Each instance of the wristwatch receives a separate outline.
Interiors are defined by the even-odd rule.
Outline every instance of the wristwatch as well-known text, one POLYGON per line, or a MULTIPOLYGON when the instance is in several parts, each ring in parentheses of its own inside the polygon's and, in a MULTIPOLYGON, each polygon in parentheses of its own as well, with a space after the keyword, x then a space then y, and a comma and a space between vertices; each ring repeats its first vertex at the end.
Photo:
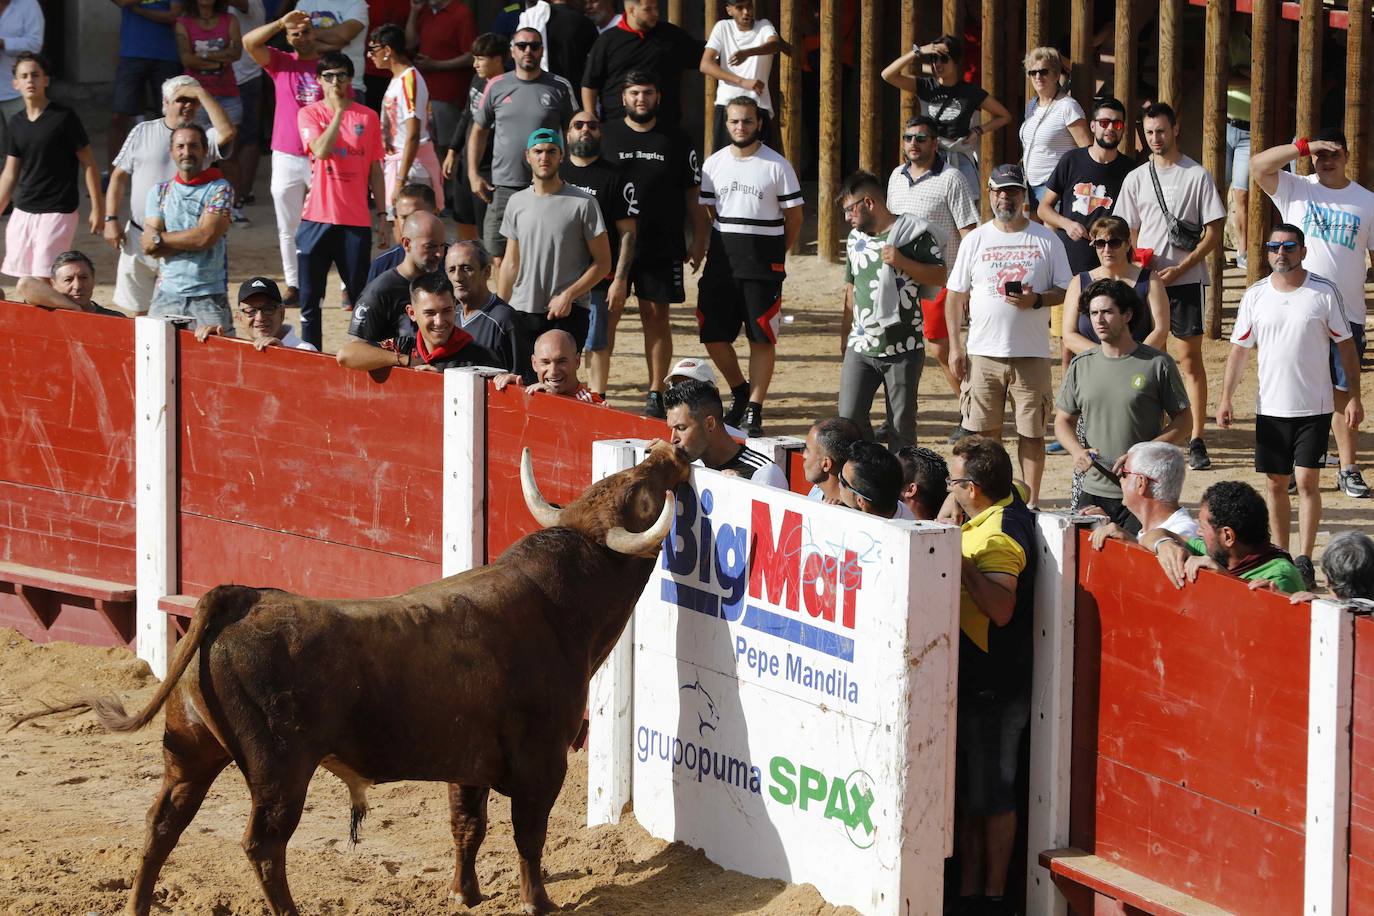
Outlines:
POLYGON ((1044 303, 1043 298, 1043 294, 1037 292, 1037 296, 1032 308, 1037 310, 1042 308, 1044 303))
POLYGON ((154 248, 162 246, 162 237, 160 231, 154 229, 151 233, 151 238, 154 248))
POLYGON ((119 220, 119 217, 116 215, 107 215, 103 218, 103 222, 115 222, 119 220))

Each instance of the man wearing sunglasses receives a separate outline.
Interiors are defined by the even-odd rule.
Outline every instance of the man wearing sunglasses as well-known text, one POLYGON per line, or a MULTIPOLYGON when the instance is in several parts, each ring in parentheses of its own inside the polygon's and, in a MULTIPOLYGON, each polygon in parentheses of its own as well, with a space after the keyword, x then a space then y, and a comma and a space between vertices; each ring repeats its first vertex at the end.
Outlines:
POLYGON ((1182 451, 1169 443, 1150 441, 1138 443, 1130 448, 1125 457, 1120 477, 1123 503, 1135 521, 1137 533, 1133 536, 1123 527, 1103 516, 1105 520, 1094 528, 1090 537, 1092 548, 1101 551, 1107 539, 1144 541, 1147 535, 1158 530, 1171 532, 1186 541, 1198 536, 1198 524, 1189 511, 1179 503, 1187 467, 1182 451))
POLYGON ((1251 349, 1259 349, 1255 429, 1255 470, 1267 476, 1266 500, 1274 543, 1287 551, 1290 538, 1289 479, 1295 476, 1299 495, 1299 546, 1295 562, 1311 590, 1316 577, 1311 559, 1321 514, 1320 470, 1324 463, 1334 406, 1333 387, 1328 367, 1330 342, 1336 342, 1347 378, 1353 379, 1343 413, 1350 428, 1356 430, 1363 418, 1357 355, 1339 289, 1334 283, 1303 268, 1306 253, 1304 232, 1293 224, 1281 223, 1273 229, 1264 247, 1272 273, 1245 291, 1238 308, 1217 416, 1218 425, 1227 430, 1235 419, 1231 399, 1244 374, 1251 349))
POLYGON ((911 511, 900 498, 903 485, 903 468, 897 457, 876 443, 859 440, 851 445, 849 456, 837 475, 840 499, 844 505, 864 513, 890 519, 915 520, 911 511))
POLYGON ((1072 149, 1062 157, 1046 185, 1046 191, 1037 208, 1037 214, 1044 224, 1054 229, 1064 245, 1071 270, 1076 274, 1098 267, 1098 260, 1089 243, 1088 228, 1095 219, 1111 213, 1125 178, 1136 165, 1128 158, 1120 155, 1118 146, 1128 129, 1124 105, 1114 98, 1098 100, 1089 125, 1094 141, 1089 147, 1072 149))
MULTIPOLYGON (((1346 177, 1349 156, 1345 136, 1339 130, 1325 129, 1310 141, 1303 139, 1266 150, 1253 156, 1250 167, 1253 180, 1273 201, 1284 221, 1300 227, 1306 236, 1305 268, 1332 281, 1340 291, 1358 357, 1364 355, 1366 307, 1364 284, 1374 245, 1374 193, 1346 177), (1310 156, 1314 174, 1302 177, 1282 169, 1288 162, 1310 156)), ((1331 375, 1336 389, 1332 426, 1340 461, 1337 488, 1351 498, 1369 497, 1370 489, 1363 480, 1358 467, 1356 434, 1344 421, 1343 413, 1352 389, 1358 390, 1359 379, 1346 377, 1335 343, 1330 346, 1331 375)))

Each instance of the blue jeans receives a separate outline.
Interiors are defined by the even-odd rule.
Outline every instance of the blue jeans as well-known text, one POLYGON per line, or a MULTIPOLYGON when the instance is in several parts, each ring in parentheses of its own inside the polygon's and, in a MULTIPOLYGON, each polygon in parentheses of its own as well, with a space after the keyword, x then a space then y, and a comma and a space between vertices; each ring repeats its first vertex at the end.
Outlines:
POLYGON ((1225 169, 1225 187, 1247 191, 1249 186, 1250 131, 1236 126, 1228 121, 1226 128, 1226 150, 1224 159, 1225 169))
POLYGON ((588 294, 589 310, 589 328, 584 348, 585 352, 598 352, 606 349, 608 345, 608 297, 609 287, 598 286, 588 294))
POLYGON ((371 252, 371 229, 367 227, 328 224, 302 219, 296 234, 296 242, 299 279, 300 322, 299 336, 320 350, 322 346, 321 304, 326 291, 330 265, 336 266, 351 300, 356 303, 365 287, 371 252))
POLYGON ((188 317, 194 319, 196 329, 206 326, 219 325, 223 336, 236 337, 233 313, 226 293, 186 296, 181 296, 165 290, 160 282, 151 301, 148 313, 149 317, 188 317))

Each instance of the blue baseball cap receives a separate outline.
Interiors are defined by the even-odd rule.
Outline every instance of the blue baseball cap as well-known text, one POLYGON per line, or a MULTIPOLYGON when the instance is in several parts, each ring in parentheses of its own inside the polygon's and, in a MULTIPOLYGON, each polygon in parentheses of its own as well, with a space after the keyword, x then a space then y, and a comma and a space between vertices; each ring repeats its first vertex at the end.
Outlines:
POLYGON ((549 128, 538 128, 530 133, 527 143, 527 150, 541 144, 550 143, 556 145, 561 152, 563 149, 563 139, 560 131, 549 128))

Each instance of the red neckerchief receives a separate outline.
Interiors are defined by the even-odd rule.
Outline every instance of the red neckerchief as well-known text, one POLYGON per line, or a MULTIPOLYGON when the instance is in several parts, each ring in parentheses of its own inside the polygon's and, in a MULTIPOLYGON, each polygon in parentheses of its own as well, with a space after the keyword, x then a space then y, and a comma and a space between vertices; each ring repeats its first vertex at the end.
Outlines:
POLYGON ((427 351, 423 338, 417 335, 414 352, 424 364, 430 364, 437 360, 448 358, 458 354, 475 339, 465 331, 455 327, 446 342, 431 351, 427 351))
POLYGON ((623 17, 617 27, 622 30, 632 33, 642 40, 645 38, 647 33, 644 31, 638 30, 628 25, 628 20, 623 17))
POLYGON ((199 186, 224 177, 222 171, 217 168, 212 167, 205 170, 201 173, 188 180, 182 178, 179 171, 175 176, 175 181, 179 184, 191 186, 199 186))

